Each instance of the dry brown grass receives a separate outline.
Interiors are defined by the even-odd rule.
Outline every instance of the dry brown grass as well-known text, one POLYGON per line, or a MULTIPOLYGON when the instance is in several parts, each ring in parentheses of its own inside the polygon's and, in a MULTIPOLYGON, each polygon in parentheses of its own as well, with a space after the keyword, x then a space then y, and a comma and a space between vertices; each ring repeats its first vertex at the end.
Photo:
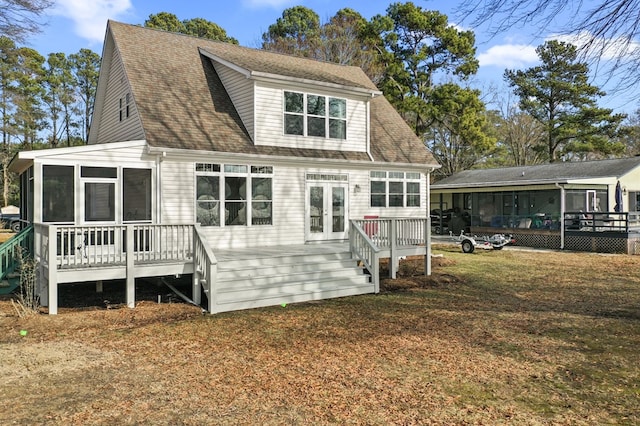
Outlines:
POLYGON ((0 229, 0 244, 7 241, 8 240, 16 234, 12 232, 12 231, 4 229, 0 229))
POLYGON ((0 302, 0 394, 4 409, 0 411, 0 424, 162 424, 166 425, 189 424, 514 424, 533 425, 640 424, 640 257, 515 251, 463 253, 442 246, 432 278, 419 277, 421 261, 404 261, 397 282, 385 281, 386 289, 382 294, 214 315, 202 315, 198 308, 182 304, 141 303, 135 309, 63 308, 57 317, 41 315, 20 319, 11 313, 6 299, 0 302))

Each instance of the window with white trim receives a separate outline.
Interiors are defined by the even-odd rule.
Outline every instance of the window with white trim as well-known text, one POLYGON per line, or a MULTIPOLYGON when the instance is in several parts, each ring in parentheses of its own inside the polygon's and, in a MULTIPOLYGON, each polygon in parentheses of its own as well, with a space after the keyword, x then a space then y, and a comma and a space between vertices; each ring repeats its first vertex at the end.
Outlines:
POLYGON ((370 171, 370 207, 420 207, 420 188, 421 174, 413 172, 404 172, 392 171, 388 172, 382 171, 370 171))
POLYGON ((296 135, 345 140, 347 131, 346 116, 346 99, 285 91, 284 96, 284 134, 289 135, 296 135))
POLYGON ((123 97, 119 98, 119 121, 122 121, 130 116, 130 101, 131 97, 130 93, 128 93, 123 97))
POLYGON ((226 226, 271 225, 273 221, 273 201, 272 188, 273 166, 258 166, 223 164, 197 163, 195 168, 196 176, 196 221, 203 226, 226 226))

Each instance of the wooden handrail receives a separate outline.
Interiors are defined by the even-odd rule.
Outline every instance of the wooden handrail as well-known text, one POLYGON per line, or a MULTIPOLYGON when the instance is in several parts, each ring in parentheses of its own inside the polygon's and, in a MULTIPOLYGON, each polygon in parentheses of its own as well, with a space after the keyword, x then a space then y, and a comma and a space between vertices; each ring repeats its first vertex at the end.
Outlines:
POLYGON ((205 236, 201 231, 200 225, 196 224, 193 229, 194 239, 193 237, 194 245, 193 255, 194 263, 194 282, 193 284, 194 302, 200 304, 200 286, 203 285, 207 299, 209 313, 216 313, 216 286, 218 263, 216 256, 207 241, 205 236))
POLYGON ((380 249, 368 235, 363 228, 359 225, 358 220, 350 220, 350 227, 349 237, 350 243, 350 250, 353 256, 362 261, 365 267, 370 272, 374 286, 374 292, 379 294, 380 288, 379 265, 380 253, 380 249))

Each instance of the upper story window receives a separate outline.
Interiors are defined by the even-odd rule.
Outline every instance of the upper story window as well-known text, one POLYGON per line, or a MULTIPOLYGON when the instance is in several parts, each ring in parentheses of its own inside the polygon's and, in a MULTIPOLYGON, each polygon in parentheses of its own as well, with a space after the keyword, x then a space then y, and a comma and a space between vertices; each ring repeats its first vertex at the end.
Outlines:
POLYGON ((398 172, 372 171, 370 174, 370 203, 372 207, 420 207, 420 181, 421 177, 420 173, 410 172, 398 172))
POLYGON ((119 99, 119 120, 122 121, 130 116, 130 100, 131 98, 130 93, 126 93, 125 97, 119 99))
POLYGON ((291 135, 308 136, 346 140, 346 99, 284 91, 284 134, 291 135))

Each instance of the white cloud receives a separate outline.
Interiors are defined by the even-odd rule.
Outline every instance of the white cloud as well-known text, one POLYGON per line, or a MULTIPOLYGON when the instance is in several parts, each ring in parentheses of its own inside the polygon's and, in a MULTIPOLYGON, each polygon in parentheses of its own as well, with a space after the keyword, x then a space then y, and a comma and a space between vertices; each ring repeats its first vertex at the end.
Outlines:
POLYGON ((632 56, 637 55, 640 51, 640 43, 636 42, 630 42, 621 37, 608 39, 599 37, 594 37, 592 33, 585 31, 571 35, 549 35, 545 40, 556 40, 573 44, 580 50, 586 49, 587 52, 604 60, 614 60, 622 58, 626 56, 632 56))
POLYGON ((77 35, 92 42, 103 42, 107 20, 110 19, 117 19, 131 11, 132 5, 130 0, 94 0, 90 1, 82 0, 57 0, 53 13, 67 18, 74 22, 74 29, 77 35))
POLYGON ((269 7, 278 9, 287 6, 294 4, 294 0, 243 0, 242 3, 245 7, 256 9, 258 8, 269 7))
POLYGON ((490 47, 487 51, 478 55, 480 66, 494 66, 504 68, 521 68, 537 62, 538 58, 534 46, 522 44, 504 44, 490 47))

